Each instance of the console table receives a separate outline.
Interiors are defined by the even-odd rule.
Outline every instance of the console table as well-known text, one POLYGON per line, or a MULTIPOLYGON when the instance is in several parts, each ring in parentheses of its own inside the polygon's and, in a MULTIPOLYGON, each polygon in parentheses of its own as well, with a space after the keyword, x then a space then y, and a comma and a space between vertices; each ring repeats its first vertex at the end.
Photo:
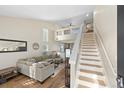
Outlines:
POLYGON ((18 75, 17 68, 15 67, 11 67, 4 69, 0 70, 0 83, 6 82, 6 80, 13 77, 18 75))

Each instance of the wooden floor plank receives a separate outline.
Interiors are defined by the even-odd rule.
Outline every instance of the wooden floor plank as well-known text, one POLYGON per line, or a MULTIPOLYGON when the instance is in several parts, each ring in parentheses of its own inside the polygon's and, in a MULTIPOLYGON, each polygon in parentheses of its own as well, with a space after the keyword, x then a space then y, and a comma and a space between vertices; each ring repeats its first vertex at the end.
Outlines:
POLYGON ((50 77, 47 79, 42 83, 33 79, 30 78, 26 76, 21 74, 16 77, 9 80, 7 80, 9 81, 0 85, 0 88, 60 88, 64 86, 65 86, 65 69, 63 69, 54 77, 50 77))

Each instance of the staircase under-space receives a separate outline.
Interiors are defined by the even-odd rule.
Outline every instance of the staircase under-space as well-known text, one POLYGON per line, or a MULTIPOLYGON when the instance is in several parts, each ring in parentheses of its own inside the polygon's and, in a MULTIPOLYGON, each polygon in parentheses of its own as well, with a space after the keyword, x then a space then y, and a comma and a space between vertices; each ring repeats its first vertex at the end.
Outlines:
MULTIPOLYGON (((95 33, 93 32, 83 32, 85 33, 80 33, 81 35, 80 34, 80 39, 78 39, 79 43, 79 44, 78 48, 79 47, 77 55, 77 60, 76 58, 73 53, 72 56, 73 57, 75 57, 75 62, 76 61, 73 65, 74 59, 74 58, 70 58, 71 70, 74 70, 72 71, 71 72, 71 78, 74 78, 72 79, 71 80, 71 87, 80 88, 90 88, 97 87, 102 88, 107 87, 106 79, 105 76, 105 72, 100 54, 96 40, 95 35, 95 33), (71 63, 72 61, 72 65, 71 63)), ((71 52, 74 53, 74 52, 75 51, 71 52)))
POLYGON ((90 32, 88 33, 84 33, 83 37, 81 38, 80 49, 78 62, 79 62, 77 66, 76 79, 76 86, 74 87, 85 88, 100 87, 106 87, 106 82, 104 73, 104 69, 102 64, 102 60, 100 56, 99 49, 98 49, 95 37, 94 32, 90 32))

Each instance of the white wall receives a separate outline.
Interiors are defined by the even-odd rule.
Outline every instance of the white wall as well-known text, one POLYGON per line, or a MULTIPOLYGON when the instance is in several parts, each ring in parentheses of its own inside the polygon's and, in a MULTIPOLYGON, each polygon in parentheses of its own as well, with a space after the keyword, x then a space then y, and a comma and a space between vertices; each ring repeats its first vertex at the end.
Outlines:
POLYGON ((6 17, 0 16, 0 38, 3 39, 7 39, 20 40, 27 41, 28 45, 27 46, 27 52, 20 52, 4 53, 0 53, 0 69, 15 65, 18 59, 23 58, 34 56, 36 56, 41 55, 43 50, 41 49, 43 48, 42 45, 42 28, 48 28, 49 30, 49 41, 48 39, 49 43, 49 50, 55 50, 54 45, 55 47, 54 42, 55 44, 54 35, 54 31, 56 30, 56 26, 54 24, 43 21, 28 19, 23 19, 10 17, 6 17), (33 50, 32 45, 35 41, 36 42, 40 44, 40 46, 39 50, 33 50))
MULTIPOLYGON (((105 66, 108 71, 107 73, 110 73, 107 75, 111 75, 109 77, 112 79, 110 80, 111 82, 113 78, 114 79, 112 87, 113 86, 115 86, 115 82, 116 82, 115 80, 116 78, 112 72, 110 68, 111 67, 113 67, 114 71, 117 72, 117 6, 113 6, 109 5, 110 6, 105 5, 107 6, 96 6, 95 12, 94 15, 94 27, 96 32, 99 33, 101 39, 104 47, 106 51, 108 57, 110 61, 109 60, 107 64, 105 60, 104 64, 105 63, 106 65, 105 66)), ((101 46, 100 48, 102 48, 101 46)))

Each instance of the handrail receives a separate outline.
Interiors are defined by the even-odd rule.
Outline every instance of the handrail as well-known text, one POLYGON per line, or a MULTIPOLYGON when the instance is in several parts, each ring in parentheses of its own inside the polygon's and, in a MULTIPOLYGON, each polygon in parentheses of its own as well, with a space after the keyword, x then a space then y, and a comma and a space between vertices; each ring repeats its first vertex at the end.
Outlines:
POLYGON ((77 67, 77 63, 79 62, 77 62, 79 54, 80 44, 81 39, 82 35, 82 33, 84 29, 83 26, 84 28, 83 23, 80 27, 80 31, 77 36, 76 41, 75 39, 74 45, 70 58, 69 62, 70 64, 70 72, 71 70, 70 75, 70 84, 71 88, 75 87, 76 75, 77 67))
POLYGON ((76 39, 74 43, 74 47, 73 47, 72 51, 69 62, 71 64, 76 64, 77 57, 79 52, 78 49, 79 51, 80 39, 81 41, 82 30, 83 32, 82 28, 83 24, 82 26, 81 24, 80 31, 78 34, 76 39))

